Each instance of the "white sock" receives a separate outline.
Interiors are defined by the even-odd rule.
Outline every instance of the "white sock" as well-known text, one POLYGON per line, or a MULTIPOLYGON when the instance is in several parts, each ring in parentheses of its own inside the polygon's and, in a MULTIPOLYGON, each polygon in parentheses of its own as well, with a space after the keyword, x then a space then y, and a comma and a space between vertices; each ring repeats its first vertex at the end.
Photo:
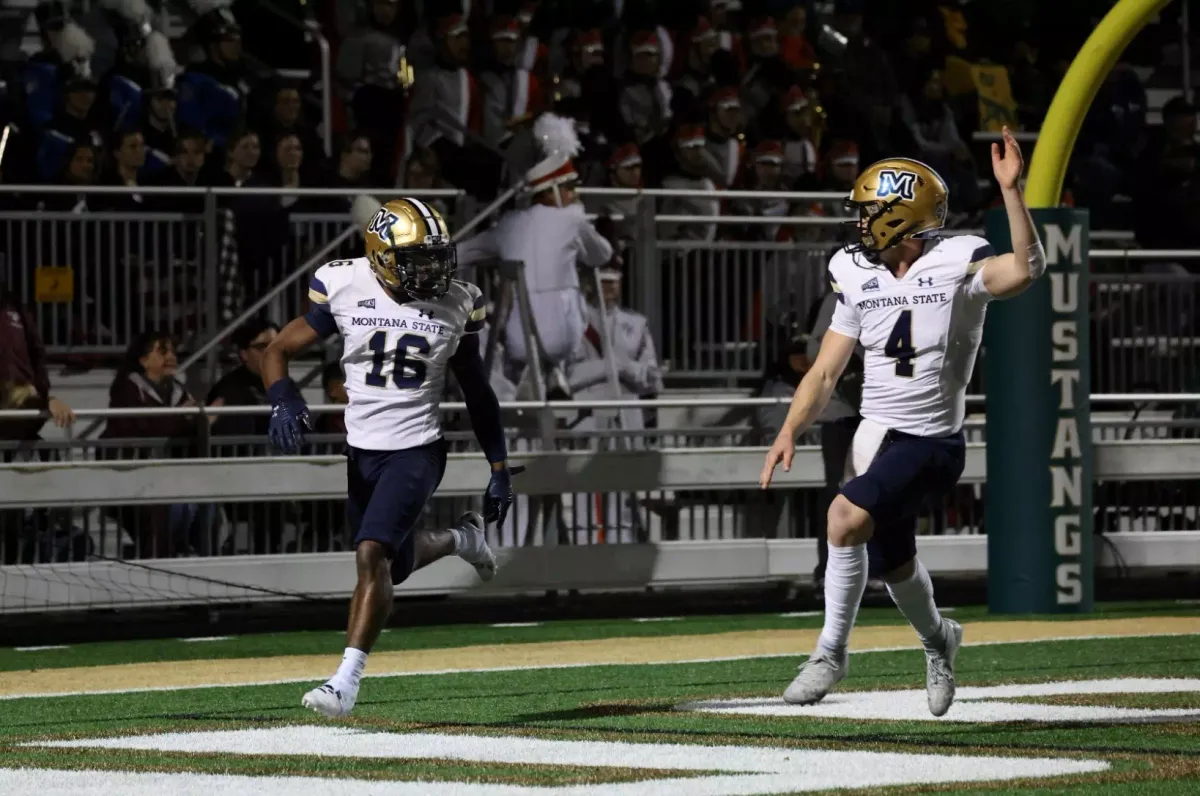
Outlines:
POLYGON ((849 637, 867 583, 868 559, 865 543, 849 547, 836 547, 830 544, 825 576, 825 609, 824 626, 817 643, 818 648, 839 657, 846 652, 849 637))
POLYGON ((366 662, 368 653, 358 649, 347 647, 345 651, 341 662, 336 673, 330 680, 344 690, 357 690, 366 662))
POLYGON ((887 583, 887 589, 896 605, 916 631, 922 642, 927 647, 936 646, 942 644, 942 618, 935 604, 932 584, 928 573, 919 560, 914 558, 914 574, 909 579, 895 583, 887 583))

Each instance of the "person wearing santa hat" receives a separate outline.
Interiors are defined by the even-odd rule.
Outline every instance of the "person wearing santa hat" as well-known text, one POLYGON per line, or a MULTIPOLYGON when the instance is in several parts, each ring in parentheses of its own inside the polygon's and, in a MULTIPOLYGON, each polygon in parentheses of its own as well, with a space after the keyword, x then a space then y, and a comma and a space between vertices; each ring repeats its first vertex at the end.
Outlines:
POLYGON ((731 87, 717 88, 710 96, 708 103, 708 125, 706 131, 706 148, 720 168, 717 176, 719 187, 732 188, 736 184, 743 167, 744 147, 741 134, 744 122, 741 100, 736 89, 731 87))
MULTIPOLYGON (((617 197, 595 197, 590 201, 585 203, 589 210, 600 216, 611 219, 613 223, 613 236, 618 240, 632 238, 642 199, 636 196, 619 196, 617 197)), ((643 188, 642 168, 643 160, 639 147, 631 141, 616 148, 605 162, 608 186, 616 188, 637 189, 643 188)))
MULTIPOLYGON (((665 215, 699 215, 718 216, 721 212, 719 200, 698 193, 709 193, 718 189, 712 175, 720 172, 720 167, 706 148, 707 141, 703 127, 699 125, 680 125, 672 139, 673 164, 671 173, 663 179, 663 187, 688 192, 694 194, 667 197, 661 200, 659 213, 665 215)), ((715 240, 717 224, 662 224, 658 226, 660 238, 666 240, 715 240)))
POLYGON ((570 140, 564 143, 550 142, 546 156, 525 174, 526 192, 532 204, 503 214, 496 226, 457 245, 459 267, 494 258, 524 263, 525 284, 541 351, 528 351, 520 310, 515 306, 504 327, 505 345, 515 370, 524 370, 537 358, 547 376, 545 383, 569 395, 561 369, 586 327, 585 303, 580 288, 576 263, 595 268, 612 260, 613 247, 590 223, 575 191, 579 176, 571 158, 579 144, 572 131, 557 129, 571 122, 545 113, 535 124, 535 134, 544 141, 556 135, 570 140))
MULTIPOLYGON (((851 190, 860 171, 860 160, 858 147, 855 142, 843 139, 834 141, 822 161, 819 178, 811 188, 816 191, 846 194, 851 190)), ((804 214, 831 217, 849 217, 854 214, 845 207, 845 203, 842 199, 811 202, 804 210, 804 214)), ((811 234, 816 237, 819 228, 810 227, 811 234)))
MULTIPOLYGON (((784 149, 781 141, 770 139, 758 142, 750 156, 745 182, 746 190, 777 191, 785 190, 782 179, 784 157, 784 149)), ((782 198, 736 200, 731 203, 733 214, 741 216, 770 217, 782 218, 789 215, 789 202, 782 198)), ((746 240, 772 241, 790 240, 791 227, 777 224, 753 224, 741 231, 746 240)))
POLYGON ((530 71, 518 65, 520 25, 514 16, 498 15, 492 18, 490 33, 492 52, 491 64, 480 76, 483 112, 483 133, 486 140, 493 144, 500 145, 512 135, 514 126, 536 114, 543 103, 541 84, 530 71))
POLYGON ((742 95, 748 118, 756 120, 775 98, 786 92, 795 78, 793 71, 783 60, 781 54, 779 32, 774 18, 769 16, 752 20, 748 29, 749 53, 750 64, 742 80, 742 95))
POLYGON ((605 66, 605 47, 601 31, 597 28, 576 31, 571 41, 569 66, 556 78, 555 91, 559 98, 581 98, 584 92, 584 77, 591 69, 605 66))
POLYGON ((418 72, 409 99, 404 154, 404 161, 416 146, 430 148, 438 155, 445 176, 450 183, 481 198, 493 195, 499 182, 500 163, 498 157, 481 147, 470 144, 465 132, 482 133, 482 96, 476 75, 469 69, 470 44, 466 22, 461 14, 455 13, 433 20, 432 33, 437 49, 436 64, 418 72))
MULTIPOLYGON (((622 272, 615 268, 602 268, 597 272, 600 296, 593 287, 589 291, 588 324, 573 353, 567 368, 567 378, 573 393, 578 399, 601 400, 652 398, 663 389, 662 370, 646 316, 620 305, 622 272)), ((639 541, 637 516, 634 510, 635 496, 627 493, 610 493, 606 495, 574 495, 572 510, 578 543, 639 541)), ((644 410, 632 409, 583 411, 573 425, 576 430, 609 430, 634 431, 646 429, 644 410)), ((606 449, 617 450, 644 447, 645 439, 635 436, 603 439, 600 444, 606 449)))
POLYGON ((819 143, 818 132, 815 124, 820 118, 820 113, 814 104, 814 99, 798 86, 792 85, 780 101, 783 122, 782 137, 784 152, 783 181, 791 189, 796 189, 801 182, 816 173, 819 163, 817 148, 819 143))
POLYGON ((686 48, 684 59, 684 70, 674 83, 677 112, 694 117, 694 110, 712 89, 715 81, 712 73, 711 64, 713 56, 718 49, 718 34, 706 17, 700 15, 684 37, 686 48))
POLYGON ((619 111, 624 122, 639 145, 643 145, 664 133, 669 127, 672 117, 672 92, 670 86, 661 76, 662 49, 659 37, 654 30, 645 29, 633 32, 630 42, 630 65, 624 77, 618 100, 619 111))

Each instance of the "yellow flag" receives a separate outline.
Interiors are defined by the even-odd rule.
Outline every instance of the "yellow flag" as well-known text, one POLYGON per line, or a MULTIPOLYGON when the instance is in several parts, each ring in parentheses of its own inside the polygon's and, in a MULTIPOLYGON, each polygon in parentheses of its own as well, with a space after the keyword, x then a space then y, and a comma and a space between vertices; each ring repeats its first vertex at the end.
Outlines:
POLYGON ((35 270, 35 300, 39 303, 69 303, 73 301, 74 293, 74 275, 72 267, 46 266, 38 266, 35 270))
POLYGON ((1017 125, 1017 108, 1013 97, 1006 67, 999 65, 981 65, 975 64, 970 67, 972 78, 978 98, 980 129, 984 131, 999 132, 1006 125, 1015 129, 1017 125))

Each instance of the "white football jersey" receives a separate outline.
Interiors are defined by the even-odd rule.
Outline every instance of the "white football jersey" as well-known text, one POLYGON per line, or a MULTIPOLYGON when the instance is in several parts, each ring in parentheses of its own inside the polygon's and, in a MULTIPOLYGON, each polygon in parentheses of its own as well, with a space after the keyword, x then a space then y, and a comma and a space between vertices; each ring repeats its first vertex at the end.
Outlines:
POLYGON ((864 376, 860 415, 886 428, 921 436, 943 436, 959 431, 965 416, 965 395, 981 341, 987 305, 991 297, 982 283, 981 260, 994 254, 988 241, 972 235, 929 239, 925 253, 915 261, 903 278, 895 278, 884 266, 872 266, 863 255, 840 251, 829 262, 830 279, 839 301, 828 329, 859 340, 864 350, 864 376))
POLYGON ((306 319, 321 335, 340 332, 345 343, 341 361, 349 403, 345 411, 348 445, 369 450, 399 450, 423 445, 442 437, 439 404, 443 393, 447 364, 463 335, 480 331, 487 311, 480 290, 474 285, 454 279, 448 293, 440 299, 397 303, 376 278, 366 258, 334 261, 319 268, 311 281, 309 293, 311 308, 306 319))

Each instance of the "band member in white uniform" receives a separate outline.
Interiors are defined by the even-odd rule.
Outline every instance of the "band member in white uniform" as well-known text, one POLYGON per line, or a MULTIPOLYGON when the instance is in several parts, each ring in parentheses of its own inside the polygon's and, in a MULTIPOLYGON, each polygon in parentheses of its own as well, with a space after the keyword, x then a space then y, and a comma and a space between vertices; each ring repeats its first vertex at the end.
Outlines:
MULTIPOLYGON (((526 175, 532 205, 506 213, 494 227, 458 244, 459 267, 494 258, 522 261, 533 315, 540 339, 545 371, 563 367, 586 329, 586 304, 581 293, 576 264, 596 267, 609 263, 613 254, 612 246, 589 222, 575 190, 579 177, 569 155, 561 151, 550 155, 534 166, 526 175)), ((516 302, 505 326, 505 342, 510 360, 519 365, 527 365, 533 358, 527 347, 516 302)))
MULTIPOLYGON (((655 396, 662 390, 662 372, 646 317, 619 305, 621 290, 621 271, 606 268, 599 271, 601 297, 589 304, 589 323, 567 367, 567 380, 576 399, 607 400, 633 400, 655 396)), ((576 540, 581 543, 635 541, 636 516, 633 505, 635 495, 627 493, 608 494, 607 499, 586 493, 574 495, 573 510, 576 540)), ((644 437, 627 434, 645 428, 644 410, 632 408, 619 410, 582 410, 574 427, 578 430, 617 431, 622 435, 600 439, 595 446, 610 450, 625 450, 645 446, 644 437)))

